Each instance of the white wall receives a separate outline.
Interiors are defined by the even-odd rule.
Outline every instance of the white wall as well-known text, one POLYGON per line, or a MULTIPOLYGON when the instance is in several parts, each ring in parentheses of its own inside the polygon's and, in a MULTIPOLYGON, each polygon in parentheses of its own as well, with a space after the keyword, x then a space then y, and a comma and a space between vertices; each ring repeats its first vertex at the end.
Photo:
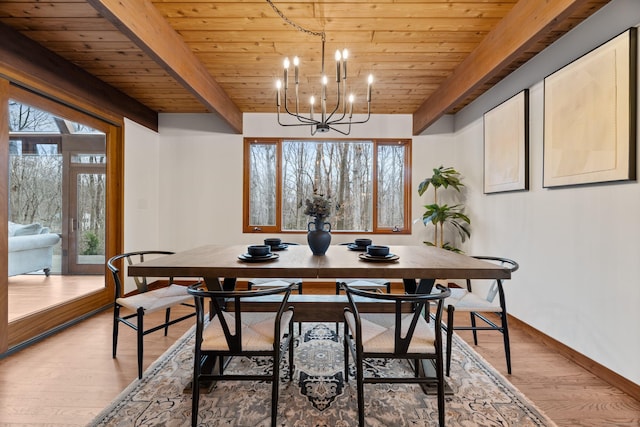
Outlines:
MULTIPOLYGON (((424 204, 432 202, 428 195, 417 198, 417 185, 438 165, 453 166, 464 174, 466 187, 464 195, 473 224, 472 238, 464 247, 467 253, 500 255, 515 258, 522 266, 508 286, 509 311, 515 316, 636 383, 640 384, 640 334, 639 285, 640 187, 636 182, 542 190, 542 80, 548 74, 640 21, 640 3, 636 0, 614 0, 606 7, 453 118, 446 117, 419 136, 413 137, 412 174, 413 191, 412 218, 421 218, 424 204), (531 89, 530 170, 530 190, 525 192, 482 195, 482 114, 524 88, 531 89)), ((126 128, 125 227, 126 249, 138 249, 152 245, 176 251, 210 243, 251 243, 256 241, 256 235, 242 233, 242 154, 243 136, 232 134, 214 114, 171 115, 161 113, 159 135, 128 124, 126 128)), ((412 116, 374 116, 369 124, 355 127, 351 137, 411 137, 412 116)), ((244 136, 267 136, 308 137, 309 133, 295 128, 282 128, 275 124, 275 116, 267 114, 244 114, 244 136)), ((417 244, 430 237, 432 231, 417 223, 411 236, 388 236, 388 244, 417 244)), ((335 235, 334 242, 350 241, 353 236, 335 235)), ((304 243, 304 235, 286 238, 304 243)))
POLYGON ((125 211, 124 226, 124 251, 145 250, 159 248, 159 233, 158 196, 159 192, 158 171, 160 166, 159 159, 159 138, 157 133, 129 120, 125 120, 124 131, 125 138, 124 183, 124 207, 125 211))
POLYGON ((550 189, 542 189, 543 149, 543 80, 545 76, 632 26, 640 23, 640 3, 636 0, 622 0, 613 2, 535 58, 456 116, 455 149, 456 166, 465 173, 469 211, 473 221, 472 238, 466 247, 467 253, 503 255, 520 261, 520 267, 507 287, 509 312, 520 319, 635 383, 640 384, 640 335, 638 331, 640 323, 640 287, 638 283, 640 276, 640 185, 637 181, 550 189), (525 192, 483 195, 483 113, 525 88, 530 89, 530 190, 525 192))

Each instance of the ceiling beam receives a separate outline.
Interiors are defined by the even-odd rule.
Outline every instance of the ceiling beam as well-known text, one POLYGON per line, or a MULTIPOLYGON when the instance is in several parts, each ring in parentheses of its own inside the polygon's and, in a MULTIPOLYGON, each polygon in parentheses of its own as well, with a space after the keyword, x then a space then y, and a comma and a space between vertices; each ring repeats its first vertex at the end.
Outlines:
POLYGON ((218 114, 238 133, 242 133, 242 113, 186 44, 178 33, 174 30, 150 1, 146 0, 140 0, 124 2, 120 0, 87 0, 103 17, 107 19, 134 42, 142 50, 161 66, 207 107, 210 111, 218 114))
POLYGON ((125 117, 151 129, 157 131, 158 127, 158 114, 136 100, 111 86, 18 32, 0 23, 0 74, 20 86, 48 96, 67 105, 72 105, 95 117, 117 124, 125 117))
POLYGON ((465 60, 461 62, 447 79, 413 114, 413 134, 418 135, 459 102, 463 100, 476 89, 497 75, 500 70, 511 63, 531 46, 542 39, 548 32, 578 9, 586 4, 590 0, 558 0, 538 1, 520 0, 498 25, 485 38, 465 60))

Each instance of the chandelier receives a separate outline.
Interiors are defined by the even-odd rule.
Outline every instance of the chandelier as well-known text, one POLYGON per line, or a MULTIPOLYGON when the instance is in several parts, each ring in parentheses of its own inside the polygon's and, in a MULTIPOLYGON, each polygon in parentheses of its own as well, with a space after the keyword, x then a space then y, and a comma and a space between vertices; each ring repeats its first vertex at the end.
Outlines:
POLYGON ((373 79, 372 75, 368 75, 366 100, 367 104, 367 114, 365 120, 353 121, 353 107, 355 100, 353 93, 347 96, 347 66, 348 52, 345 48, 341 53, 338 49, 335 54, 336 69, 335 73, 336 93, 335 99, 331 104, 327 104, 327 93, 329 89, 329 79, 325 72, 325 33, 306 30, 288 19, 270 0, 266 0, 284 21, 298 30, 307 34, 320 37, 322 42, 321 59, 320 98, 316 100, 315 96, 311 96, 309 102, 309 114, 305 115, 300 111, 299 86, 300 75, 299 71, 300 61, 297 56, 293 58, 293 80, 294 102, 291 106, 290 97, 289 70, 291 66, 290 58, 285 58, 283 79, 276 82, 277 92, 276 96, 277 118, 278 124, 282 126, 309 126, 312 137, 318 132, 323 133, 333 130, 344 135, 350 135, 352 124, 360 124, 368 122, 371 114, 371 94, 373 79), (281 118, 281 107, 284 108, 284 117, 294 118, 289 122, 284 124, 281 118))

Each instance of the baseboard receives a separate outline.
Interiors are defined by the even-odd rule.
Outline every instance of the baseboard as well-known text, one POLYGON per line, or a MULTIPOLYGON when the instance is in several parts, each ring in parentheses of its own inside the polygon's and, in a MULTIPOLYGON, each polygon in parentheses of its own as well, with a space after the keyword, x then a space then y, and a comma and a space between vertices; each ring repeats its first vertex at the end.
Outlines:
POLYGON ((594 375, 627 394, 640 402, 640 385, 634 383, 582 354, 562 343, 534 328, 528 324, 508 314, 510 325, 516 325, 534 338, 537 339, 594 375))

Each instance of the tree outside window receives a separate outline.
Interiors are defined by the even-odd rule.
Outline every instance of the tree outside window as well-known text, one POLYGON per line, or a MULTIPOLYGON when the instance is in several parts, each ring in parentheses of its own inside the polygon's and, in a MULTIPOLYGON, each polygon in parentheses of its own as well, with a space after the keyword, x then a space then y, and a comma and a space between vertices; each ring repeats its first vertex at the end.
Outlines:
POLYGON ((368 232, 379 233, 392 232, 409 233, 409 179, 410 140, 318 140, 290 139, 262 140, 253 138, 245 140, 245 214, 244 223, 246 232, 297 232, 306 231, 309 218, 304 214, 305 200, 316 194, 321 194, 331 200, 333 208, 329 221, 333 232, 368 232))

